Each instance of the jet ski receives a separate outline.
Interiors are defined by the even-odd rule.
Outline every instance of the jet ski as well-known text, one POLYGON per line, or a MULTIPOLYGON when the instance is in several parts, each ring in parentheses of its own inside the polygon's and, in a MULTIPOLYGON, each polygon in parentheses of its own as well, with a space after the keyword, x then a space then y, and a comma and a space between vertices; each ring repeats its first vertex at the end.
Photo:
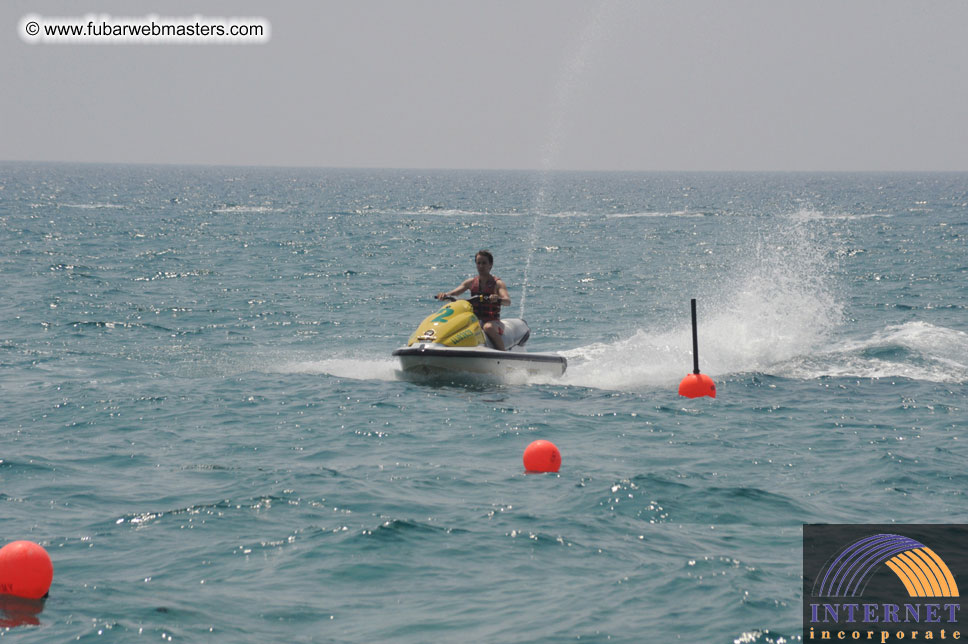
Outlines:
POLYGON ((517 373, 558 377, 564 374, 568 363, 565 357, 550 353, 529 353, 523 348, 530 336, 530 328, 522 318, 502 318, 504 332, 502 336, 506 349, 502 351, 495 348, 483 331, 481 323, 473 311, 471 300, 458 300, 448 297, 449 303, 425 318, 409 338, 406 346, 393 351, 392 355, 398 358, 404 375, 439 375, 451 372, 460 372, 501 378, 517 373))

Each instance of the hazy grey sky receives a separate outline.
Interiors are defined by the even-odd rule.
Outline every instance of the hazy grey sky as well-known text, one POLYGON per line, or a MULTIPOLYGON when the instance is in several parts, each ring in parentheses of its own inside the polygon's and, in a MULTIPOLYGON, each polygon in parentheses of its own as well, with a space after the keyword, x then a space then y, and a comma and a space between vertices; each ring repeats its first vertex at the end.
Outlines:
POLYGON ((32 160, 365 167, 671 170, 968 170, 968 2, 873 0, 523 0, 495 2, 390 0, 245 2, 216 0, 86 1, 5 0, 0 4, 2 84, 0 95, 0 160, 32 160), (271 40, 263 45, 103 45, 27 44, 17 29, 24 15, 80 17, 91 13, 117 16, 260 16, 271 24, 271 40))

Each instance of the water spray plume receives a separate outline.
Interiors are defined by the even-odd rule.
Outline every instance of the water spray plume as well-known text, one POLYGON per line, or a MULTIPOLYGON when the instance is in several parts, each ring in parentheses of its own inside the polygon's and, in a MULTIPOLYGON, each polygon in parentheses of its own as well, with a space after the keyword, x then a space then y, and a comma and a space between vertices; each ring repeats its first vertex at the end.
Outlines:
POLYGON ((541 157, 539 179, 531 231, 529 236, 521 292, 519 317, 524 318, 528 293, 531 286, 530 276, 532 259, 537 247, 540 218, 547 213, 547 197, 550 190, 551 174, 560 160, 562 140, 566 139, 570 112, 583 78, 586 74, 594 48, 603 37, 603 25, 607 23, 608 0, 600 0, 597 6, 593 7, 589 20, 578 36, 576 49, 564 62, 557 79, 555 96, 549 118, 549 128, 541 157))
POLYGON ((692 374, 688 374, 680 383, 678 392, 682 397, 695 398, 705 396, 716 398, 716 389, 715 384, 709 376, 700 373, 699 367, 696 299, 692 298, 691 303, 693 353, 694 370, 692 374))

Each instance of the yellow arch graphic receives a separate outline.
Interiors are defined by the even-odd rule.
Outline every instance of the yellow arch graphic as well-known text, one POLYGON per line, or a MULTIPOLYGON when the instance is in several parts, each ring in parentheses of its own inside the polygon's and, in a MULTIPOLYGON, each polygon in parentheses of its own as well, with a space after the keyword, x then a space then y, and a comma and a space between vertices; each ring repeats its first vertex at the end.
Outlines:
POLYGON ((910 597, 958 597, 959 593, 952 574, 946 564, 932 551, 927 547, 916 549, 899 554, 885 562, 901 581, 910 597))
POLYGON ((914 550, 909 553, 910 556, 919 558, 923 569, 930 572, 930 578, 934 580, 933 588, 939 593, 933 596, 950 596, 950 589, 943 573, 943 572, 934 560, 918 550, 914 550))
POLYGON ((929 557, 940 569, 947 582, 947 586, 949 590, 949 597, 958 597, 960 596, 958 587, 950 570, 937 554, 933 552, 929 547, 920 548, 919 550, 929 557))
POLYGON ((936 597, 941 596, 941 591, 937 582, 934 578, 934 574, 923 566, 920 559, 914 557, 908 552, 899 553, 896 558, 902 559, 908 564, 909 568, 917 578, 922 589, 921 597, 936 597))
POLYGON ((899 577, 903 576, 902 580, 907 579, 906 587, 910 584, 914 591, 909 591, 910 597, 926 597, 924 581, 912 570, 908 560, 899 556, 895 556, 889 561, 894 563, 897 568, 895 570, 899 577))

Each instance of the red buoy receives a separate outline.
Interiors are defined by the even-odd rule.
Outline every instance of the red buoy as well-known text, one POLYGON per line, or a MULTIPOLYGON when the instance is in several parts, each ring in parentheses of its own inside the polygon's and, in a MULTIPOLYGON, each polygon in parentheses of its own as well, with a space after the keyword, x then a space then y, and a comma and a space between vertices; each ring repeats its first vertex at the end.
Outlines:
POLYGON ((40 599, 48 593, 53 577, 53 567, 50 557, 44 548, 33 542, 20 540, 10 543, 0 549, 0 594, 9 595, 30 599, 40 599))
POLYGON ((691 302, 694 372, 686 376, 680 383, 678 393, 682 396, 690 398, 695 398, 705 396, 716 398, 716 389, 715 384, 709 376, 700 373, 699 367, 698 350, 697 315, 696 310, 696 300, 694 297, 691 302))
POLYGON ((525 450, 523 456, 523 461, 526 471, 539 473, 552 472, 558 472, 561 464, 561 456, 557 447, 549 441, 545 440, 536 440, 529 445, 525 450))
POLYGON ((682 396, 690 398, 695 398, 705 396, 716 398, 716 389, 715 384, 709 376, 699 373, 693 373, 686 376, 680 383, 678 393, 682 396))

